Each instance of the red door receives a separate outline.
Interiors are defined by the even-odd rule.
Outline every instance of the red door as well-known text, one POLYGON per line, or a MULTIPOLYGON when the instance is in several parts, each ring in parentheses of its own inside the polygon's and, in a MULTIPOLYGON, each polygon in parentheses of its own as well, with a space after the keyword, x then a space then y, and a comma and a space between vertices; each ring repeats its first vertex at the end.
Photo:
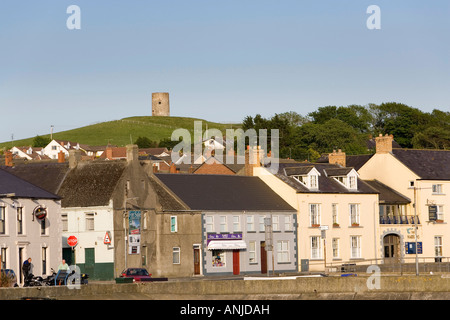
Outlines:
POLYGON ((235 275, 239 275, 240 273, 240 259, 239 250, 233 250, 233 274, 235 275))

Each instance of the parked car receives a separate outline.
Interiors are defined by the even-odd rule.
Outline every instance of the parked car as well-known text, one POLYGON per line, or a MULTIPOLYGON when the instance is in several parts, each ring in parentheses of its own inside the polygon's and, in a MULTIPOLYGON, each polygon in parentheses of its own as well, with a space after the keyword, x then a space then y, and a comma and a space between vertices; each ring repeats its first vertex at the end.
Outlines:
POLYGON ((11 286, 16 287, 18 287, 17 280, 17 278, 14 271, 11 269, 2 269, 1 272, 5 274, 7 277, 11 279, 11 286))
POLYGON ((127 268, 129 269, 125 269, 121 274, 121 277, 133 278, 133 280, 137 282, 142 281, 151 281, 151 276, 145 268, 127 268))

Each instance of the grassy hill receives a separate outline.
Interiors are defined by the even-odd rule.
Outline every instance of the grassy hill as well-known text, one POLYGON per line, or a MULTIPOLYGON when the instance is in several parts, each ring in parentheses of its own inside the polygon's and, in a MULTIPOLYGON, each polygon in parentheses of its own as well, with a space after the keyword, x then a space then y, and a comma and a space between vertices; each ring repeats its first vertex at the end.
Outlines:
MULTIPOLYGON (((154 141, 159 141, 166 138, 170 138, 172 133, 175 129, 182 128, 190 130, 193 140, 194 121, 198 120, 202 122, 203 130, 205 130, 207 125, 209 129, 220 129, 225 136, 227 129, 231 128, 235 129, 241 126, 238 124, 224 124, 211 122, 200 119, 183 117, 167 117, 135 116, 113 121, 104 122, 66 131, 58 132, 53 134, 53 139, 71 141, 95 146, 104 145, 110 143, 113 145, 124 146, 132 142, 134 143, 139 136, 148 138, 154 141)), ((33 144, 34 137, 29 137, 31 138, 14 141, 14 146, 28 146, 33 144)), ((0 148, 11 148, 11 142, 0 143, 0 148)), ((50 135, 43 135, 43 137, 51 138, 50 135)))

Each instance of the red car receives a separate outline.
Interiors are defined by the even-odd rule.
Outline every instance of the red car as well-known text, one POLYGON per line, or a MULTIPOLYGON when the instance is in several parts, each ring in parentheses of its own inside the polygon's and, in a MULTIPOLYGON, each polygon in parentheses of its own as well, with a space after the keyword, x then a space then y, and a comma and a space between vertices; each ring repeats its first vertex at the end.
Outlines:
POLYGON ((121 275, 122 277, 133 278, 134 282, 147 281, 151 281, 151 276, 145 268, 129 268, 122 271, 121 275))

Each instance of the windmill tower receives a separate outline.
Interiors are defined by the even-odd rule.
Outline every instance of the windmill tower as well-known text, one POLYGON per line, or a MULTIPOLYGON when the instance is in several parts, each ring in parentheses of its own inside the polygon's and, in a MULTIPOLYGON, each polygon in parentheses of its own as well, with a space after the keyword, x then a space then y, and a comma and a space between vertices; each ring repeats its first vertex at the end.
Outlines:
POLYGON ((158 92, 156 93, 152 93, 152 116, 170 116, 169 94, 170 93, 164 92, 158 92))

